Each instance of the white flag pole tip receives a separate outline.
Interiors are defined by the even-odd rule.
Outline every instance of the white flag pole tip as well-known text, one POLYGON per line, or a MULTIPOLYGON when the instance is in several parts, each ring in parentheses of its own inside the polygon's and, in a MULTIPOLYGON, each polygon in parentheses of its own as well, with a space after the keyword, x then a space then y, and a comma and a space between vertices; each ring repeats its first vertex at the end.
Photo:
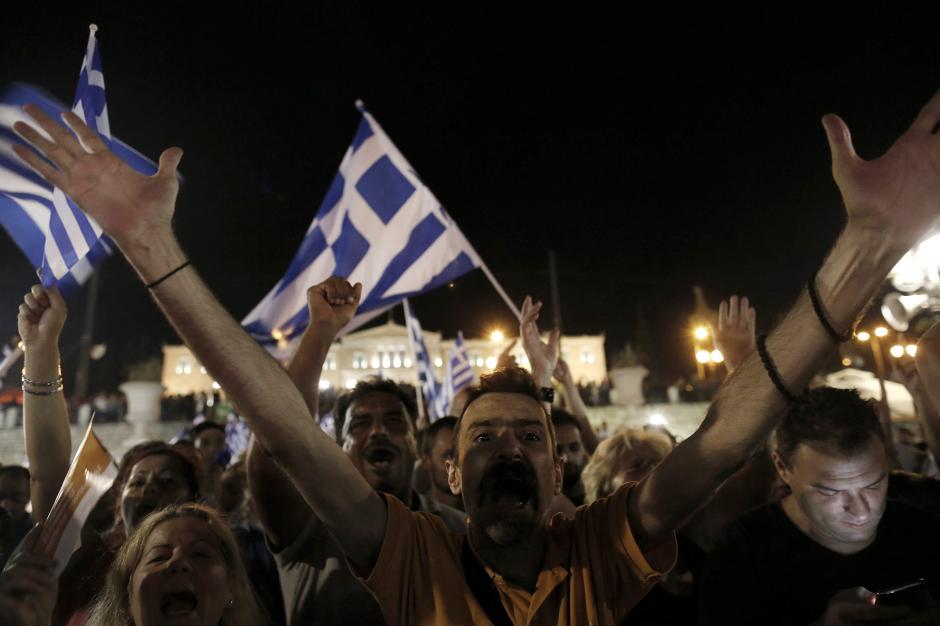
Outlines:
POLYGON ((355 104, 356 108, 361 112, 365 112, 366 108, 364 102, 360 99, 356 99, 355 104))

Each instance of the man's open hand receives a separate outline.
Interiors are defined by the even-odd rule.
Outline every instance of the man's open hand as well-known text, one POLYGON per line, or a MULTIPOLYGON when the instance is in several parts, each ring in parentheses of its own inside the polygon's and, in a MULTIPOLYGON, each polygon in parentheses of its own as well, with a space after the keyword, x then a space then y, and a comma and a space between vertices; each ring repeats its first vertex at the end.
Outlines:
POLYGON ((871 161, 862 160, 855 152, 848 127, 842 119, 835 115, 825 115, 822 120, 831 149, 833 175, 842 195, 847 210, 849 227, 856 227, 882 239, 893 248, 905 251, 917 242, 940 211, 940 133, 934 132, 940 118, 940 91, 938 91, 919 113, 912 125, 883 156, 871 161))
POLYGON ((47 115, 36 105, 26 105, 23 110, 32 118, 51 140, 26 123, 16 121, 14 129, 53 163, 55 168, 25 146, 13 145, 14 151, 48 181, 63 191, 102 227, 123 249, 142 241, 157 231, 169 230, 178 191, 176 171, 182 156, 181 148, 169 148, 160 155, 158 172, 153 176, 146 176, 135 171, 113 154, 95 131, 88 128, 76 114, 67 111, 62 116, 75 135, 47 115))
POLYGON ((559 346, 560 332, 556 327, 549 333, 548 342, 543 342, 540 337, 537 322, 543 302, 533 302, 530 296, 526 296, 522 307, 520 323, 520 335, 522 339, 524 349, 528 357, 536 383, 546 387, 550 386, 551 378, 556 367, 559 356, 559 346))
POLYGON ((740 364, 756 349, 756 311, 750 305, 747 297, 739 298, 733 294, 728 301, 722 301, 719 308, 717 329, 713 329, 716 346, 723 355, 729 371, 740 364))
POLYGON ((362 283, 351 285, 345 278, 334 276, 308 289, 307 295, 311 326, 326 335, 330 335, 331 340, 348 324, 353 317, 360 301, 362 289, 362 283))

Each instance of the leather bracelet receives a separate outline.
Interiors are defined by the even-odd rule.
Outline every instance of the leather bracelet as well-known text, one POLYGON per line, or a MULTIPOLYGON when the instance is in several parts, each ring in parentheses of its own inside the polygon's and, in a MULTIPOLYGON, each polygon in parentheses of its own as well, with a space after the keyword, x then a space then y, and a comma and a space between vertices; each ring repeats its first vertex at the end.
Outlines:
POLYGON ((146 289, 153 289, 171 277, 175 274, 189 266, 191 262, 188 258, 186 261, 176 268, 172 270, 160 278, 146 285, 146 289))
POLYGON ((539 393, 543 402, 551 403, 554 401, 555 393, 554 388, 550 387, 542 387, 539 389, 539 393))

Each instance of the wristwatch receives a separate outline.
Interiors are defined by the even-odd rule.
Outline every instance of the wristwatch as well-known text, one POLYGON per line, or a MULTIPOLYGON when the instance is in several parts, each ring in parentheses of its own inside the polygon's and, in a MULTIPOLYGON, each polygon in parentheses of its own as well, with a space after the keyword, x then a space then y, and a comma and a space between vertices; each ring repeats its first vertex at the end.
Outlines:
POLYGON ((554 388, 550 387, 540 387, 539 391, 542 401, 549 403, 554 402, 555 392, 554 388))

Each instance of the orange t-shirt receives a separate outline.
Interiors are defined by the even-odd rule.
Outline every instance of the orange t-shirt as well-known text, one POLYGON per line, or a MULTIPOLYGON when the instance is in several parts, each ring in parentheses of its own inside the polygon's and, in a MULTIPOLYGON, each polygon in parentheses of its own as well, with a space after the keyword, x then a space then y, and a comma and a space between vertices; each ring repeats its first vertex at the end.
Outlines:
MULTIPOLYGON (((534 593, 513 585, 489 568, 485 568, 496 586, 503 606, 515 626, 616 626, 657 581, 675 563, 676 543, 674 537, 644 556, 635 542, 627 521, 627 501, 632 484, 627 484, 610 496, 578 509, 573 520, 557 515, 547 527, 548 541, 545 560, 534 593)), ((365 583, 374 592, 389 626, 492 625, 467 584, 461 562, 462 536, 450 533, 442 522, 433 515, 412 512, 395 498, 387 497, 388 519, 383 544, 375 566, 365 583)))

